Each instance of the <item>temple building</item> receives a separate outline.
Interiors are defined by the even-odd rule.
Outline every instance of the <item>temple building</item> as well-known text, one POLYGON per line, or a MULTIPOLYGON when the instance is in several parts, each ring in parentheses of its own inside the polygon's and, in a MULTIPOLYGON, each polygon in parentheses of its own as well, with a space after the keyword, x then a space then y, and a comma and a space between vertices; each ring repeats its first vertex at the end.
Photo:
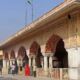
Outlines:
POLYGON ((8 74, 8 69, 15 61, 18 66, 18 74, 23 75, 24 75, 24 72, 25 64, 29 64, 30 69, 32 67, 31 73, 32 73, 30 76, 33 76, 33 71, 35 70, 36 72, 36 77, 50 77, 54 79, 63 80, 68 80, 66 79, 73 80, 80 80, 80 68, 79 70, 80 64, 80 0, 65 0, 65 1, 56 7, 52 9, 52 10, 45 14, 41 17, 35 21, 34 21, 29 25, 25 27, 21 30, 0 44, 0 48, 2 51, 3 52, 1 60, 2 60, 2 73, 4 74, 8 74), (22 69, 20 68, 22 65, 22 69))

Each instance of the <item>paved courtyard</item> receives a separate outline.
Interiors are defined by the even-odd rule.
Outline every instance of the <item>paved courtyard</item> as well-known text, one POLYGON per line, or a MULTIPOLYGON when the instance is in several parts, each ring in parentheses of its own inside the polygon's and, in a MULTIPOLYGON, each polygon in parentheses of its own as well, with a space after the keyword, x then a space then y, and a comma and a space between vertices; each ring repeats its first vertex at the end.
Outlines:
POLYGON ((0 75, 0 80, 54 80, 50 78, 46 78, 44 77, 45 78, 37 77, 39 78, 32 77, 28 77, 16 75, 2 75, 1 77, 0 75))
POLYGON ((0 80, 15 80, 17 79, 8 78, 0 77, 0 80))

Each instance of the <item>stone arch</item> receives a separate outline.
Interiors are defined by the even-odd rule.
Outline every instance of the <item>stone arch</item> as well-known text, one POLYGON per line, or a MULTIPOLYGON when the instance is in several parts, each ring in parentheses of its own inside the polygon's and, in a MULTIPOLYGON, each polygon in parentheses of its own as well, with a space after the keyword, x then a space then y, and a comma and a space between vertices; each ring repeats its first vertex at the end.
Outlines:
POLYGON ((68 66, 68 54, 64 46, 64 41, 61 39, 60 39, 57 44, 56 49, 54 56, 55 57, 56 57, 59 62, 59 67, 64 68, 64 67, 67 68, 68 66))
POLYGON ((58 42, 61 38, 58 36, 53 34, 49 39, 46 44, 45 51, 46 53, 55 52, 56 47, 58 42))
MULTIPOLYGON (((49 52, 52 57, 53 67, 60 67, 58 68, 68 67, 68 54, 64 46, 64 42, 62 38, 57 35, 55 35, 53 34, 49 39, 46 44, 45 49, 46 54, 47 52, 48 54, 49 52)), ((48 62, 49 64, 49 61, 48 62)))
POLYGON ((26 50, 24 46, 21 46, 18 51, 18 58, 23 58, 26 54, 26 50))
POLYGON ((23 66, 24 68, 25 66, 25 65, 29 63, 29 60, 27 55, 26 50, 24 46, 21 46, 18 51, 18 58, 20 62, 19 64, 23 66))
POLYGON ((42 68, 44 65, 44 58, 41 51, 41 48, 39 46, 36 56, 36 64, 37 68, 42 68))
POLYGON ((15 54, 14 50, 11 50, 10 57, 10 59, 15 59, 15 54))
POLYGON ((3 55, 5 60, 9 60, 9 56, 8 52, 5 52, 3 55))
POLYGON ((39 68, 43 66, 43 62, 42 64, 43 60, 43 56, 41 52, 41 48, 39 44, 35 41, 34 41, 31 46, 30 49, 30 56, 33 55, 31 56, 35 56, 35 60, 36 64, 35 65, 39 68))
POLYGON ((31 45, 30 48, 30 55, 36 55, 40 46, 39 45, 35 40, 31 45))

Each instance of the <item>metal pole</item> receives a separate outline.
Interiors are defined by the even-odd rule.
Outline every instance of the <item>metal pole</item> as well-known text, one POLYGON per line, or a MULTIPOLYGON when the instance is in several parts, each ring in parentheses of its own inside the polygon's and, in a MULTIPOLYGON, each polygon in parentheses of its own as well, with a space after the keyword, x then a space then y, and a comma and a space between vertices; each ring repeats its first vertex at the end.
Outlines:
POLYGON ((31 19, 33 23, 33 15, 34 17, 33 13, 34 15, 33 10, 33 0, 30 1, 32 2, 28 1, 28 2, 31 7, 31 13, 32 11, 31 16, 32 18, 31 19))
MULTIPOLYGON (((28 22, 27 21, 27 7, 26 5, 25 17, 25 25, 26 27, 28 22)), ((26 1, 25 4, 27 5, 26 1)))
POLYGON ((34 17, 33 13, 34 15, 33 10, 33 0, 32 1, 32 5, 31 3, 32 11, 32 23, 34 18, 34 17))

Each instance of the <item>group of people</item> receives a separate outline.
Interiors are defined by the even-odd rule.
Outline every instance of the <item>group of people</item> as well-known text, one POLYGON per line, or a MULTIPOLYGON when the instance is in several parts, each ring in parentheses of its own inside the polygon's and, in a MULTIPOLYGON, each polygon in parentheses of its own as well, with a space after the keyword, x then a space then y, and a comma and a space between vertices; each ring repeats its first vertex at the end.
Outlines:
POLYGON ((33 70, 33 67, 32 67, 27 64, 24 65, 26 66, 24 66, 19 65, 18 67, 17 62, 13 62, 15 63, 12 63, 11 67, 10 65, 8 69, 8 74, 18 74, 18 71, 22 71, 24 67, 24 69, 25 73, 24 71, 25 76, 34 76, 35 78, 36 74, 36 71, 33 70))
POLYGON ((12 65, 9 66, 8 70, 8 74, 18 74, 19 69, 21 71, 22 71, 24 67, 25 70, 25 74, 26 76, 30 76, 30 68, 28 64, 27 64, 23 67, 24 66, 19 65, 18 67, 17 62, 13 62, 12 65))
POLYGON ((8 74, 17 74, 18 72, 18 67, 16 63, 17 62, 13 63, 11 64, 13 65, 9 66, 8 70, 8 74))
POLYGON ((32 76, 36 77, 36 66, 33 70, 33 67, 28 65, 29 64, 26 64, 25 69, 25 76, 32 76))

